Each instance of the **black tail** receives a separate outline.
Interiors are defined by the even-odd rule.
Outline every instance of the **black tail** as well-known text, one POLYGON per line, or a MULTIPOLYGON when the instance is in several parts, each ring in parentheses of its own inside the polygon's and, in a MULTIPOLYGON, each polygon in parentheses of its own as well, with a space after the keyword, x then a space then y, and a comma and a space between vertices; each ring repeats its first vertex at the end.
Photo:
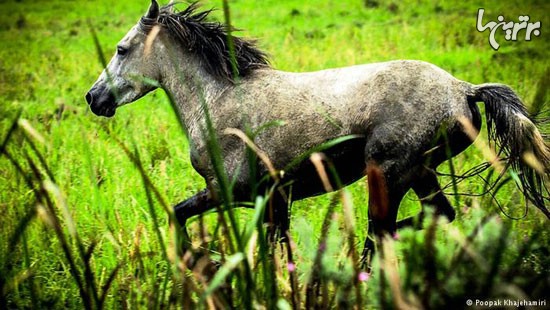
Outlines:
POLYGON ((519 186, 526 197, 550 219, 550 213, 546 206, 550 199, 549 190, 545 183, 550 177, 550 148, 545 142, 541 134, 532 120, 518 96, 508 86, 500 84, 483 84, 474 86, 474 99, 485 102, 485 106, 489 139, 495 141, 502 152, 506 155, 508 164, 518 173, 520 182, 519 186))

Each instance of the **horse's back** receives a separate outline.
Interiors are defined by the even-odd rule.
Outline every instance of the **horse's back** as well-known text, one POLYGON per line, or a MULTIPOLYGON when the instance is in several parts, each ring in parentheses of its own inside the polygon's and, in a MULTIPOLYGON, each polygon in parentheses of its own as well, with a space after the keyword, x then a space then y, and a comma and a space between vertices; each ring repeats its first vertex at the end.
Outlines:
MULTIPOLYGON (((334 117, 340 120, 344 127, 353 133, 363 133, 370 128, 381 124, 385 126, 392 125, 401 131, 407 128, 410 132, 431 130, 429 125, 438 124, 462 116, 467 116, 469 112, 466 95, 471 87, 470 84, 457 79, 449 73, 433 64, 421 61, 408 60, 393 61, 331 69, 297 75, 294 79, 299 80, 303 83, 310 83, 310 87, 316 88, 320 97, 329 98, 325 104, 337 112, 334 117)), ((313 105, 318 104, 318 100, 312 100, 313 105)))
POLYGON ((447 72, 433 64, 416 60, 398 60, 394 61, 383 62, 328 69, 318 71, 295 73, 270 70, 271 77, 276 83, 279 92, 292 94, 294 98, 299 98, 304 105, 322 105, 337 109, 342 108, 344 117, 349 115, 350 110, 359 107, 362 112, 366 112, 370 109, 378 109, 380 105, 387 104, 406 109, 409 107, 422 108, 422 102, 426 108, 428 103, 437 102, 442 103, 441 98, 450 98, 455 99, 463 96, 469 87, 469 84, 457 79, 447 72))
POLYGON ((321 142, 350 134, 367 135, 378 127, 383 127, 388 136, 404 137, 432 135, 442 123, 470 113, 466 98, 466 94, 470 85, 455 78, 449 73, 434 65, 423 61, 399 60, 301 73, 284 72, 271 69, 259 70, 246 81, 239 98, 247 98, 249 112, 247 120, 252 128, 259 127, 271 121, 282 121, 286 125, 273 128, 259 137, 260 143, 265 142, 268 148, 275 148, 295 156, 321 142))

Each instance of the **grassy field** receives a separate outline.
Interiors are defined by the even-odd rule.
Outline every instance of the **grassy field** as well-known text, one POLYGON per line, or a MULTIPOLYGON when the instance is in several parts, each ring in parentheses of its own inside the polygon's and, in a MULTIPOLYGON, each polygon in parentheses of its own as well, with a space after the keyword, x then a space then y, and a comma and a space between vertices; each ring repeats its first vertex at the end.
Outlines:
MULTIPOLYGON (((222 262, 221 270, 208 280, 197 270, 187 270, 177 246, 179 237, 165 209, 200 190, 205 184, 189 163, 187 141, 164 93, 160 90, 119 110, 114 119, 99 118, 90 112, 83 97, 103 69, 90 31, 94 30, 106 55, 113 53, 117 42, 138 20, 148 7, 148 1, 2 1, 0 2, 0 143, 0 309, 9 308, 207 308, 211 307, 258 308, 402 308, 428 308, 450 303, 463 307, 467 299, 547 299, 550 286, 550 236, 547 219, 533 207, 524 217, 525 203, 512 181, 499 188, 495 195, 474 196, 485 191, 486 184, 478 177, 470 178, 445 191, 475 195, 449 195, 459 217, 451 224, 428 223, 423 231, 402 230, 384 249, 384 260, 376 259, 372 276, 356 269, 356 251, 360 252, 367 229, 367 194, 364 180, 347 188, 344 200, 335 193, 294 203, 292 211, 292 261, 280 247, 268 249, 254 220, 257 210, 235 210, 237 233, 246 236, 239 250, 231 250, 228 244, 235 242, 235 230, 223 231, 216 212, 189 223, 198 254, 200 242, 209 241, 206 254, 222 262), (351 208, 354 227, 346 219, 342 201, 351 208)), ((231 17, 241 36, 257 38, 259 46, 268 53, 273 67, 290 71, 304 71, 397 59, 418 59, 428 61, 471 83, 496 82, 510 85, 531 108, 540 107, 548 113, 550 3, 546 1, 489 1, 484 4, 486 20, 496 20, 498 14, 516 22, 519 15, 529 15, 532 22, 541 21, 541 35, 530 40, 506 41, 502 30, 496 34, 501 47, 496 52, 488 44, 488 33, 476 31, 477 4, 466 1, 316 1, 230 0, 231 17)), ((452 161, 453 169, 460 175, 484 161, 482 150, 472 147, 452 161)), ((410 193, 401 205, 400 218, 418 213, 419 201, 410 193)), ((211 19, 223 21, 222 1, 202 1, 205 8, 221 8, 211 14, 211 19)), ((453 178, 443 176, 441 184, 452 184, 453 178)), ((448 172, 451 166, 443 163, 440 172, 448 172)))

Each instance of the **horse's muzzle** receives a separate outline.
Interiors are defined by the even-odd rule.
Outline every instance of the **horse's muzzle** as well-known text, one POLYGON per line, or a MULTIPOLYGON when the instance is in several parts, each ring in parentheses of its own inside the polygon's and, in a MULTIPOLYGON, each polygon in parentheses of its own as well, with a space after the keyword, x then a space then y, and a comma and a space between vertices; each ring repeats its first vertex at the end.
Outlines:
POLYGON ((116 105, 115 97, 111 91, 106 87, 99 87, 95 86, 86 94, 85 98, 90 107, 91 111, 95 114, 99 116, 111 117, 115 114, 117 103, 116 105))

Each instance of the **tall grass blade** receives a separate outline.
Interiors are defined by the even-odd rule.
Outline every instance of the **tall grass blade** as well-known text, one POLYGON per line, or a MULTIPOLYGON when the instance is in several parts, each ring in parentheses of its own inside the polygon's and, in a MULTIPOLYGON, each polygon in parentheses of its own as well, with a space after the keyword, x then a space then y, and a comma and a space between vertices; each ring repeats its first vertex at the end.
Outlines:
POLYGON ((235 46, 232 34, 232 27, 230 13, 230 8, 229 4, 227 0, 223 0, 223 10, 226 28, 227 30, 227 41, 229 53, 232 68, 233 76, 233 80, 237 81, 239 74, 237 63, 235 55, 235 46))
POLYGON ((532 103, 531 107, 530 112, 534 117, 536 119, 544 113, 550 112, 548 107, 546 98, 547 98, 548 91, 550 88, 550 66, 547 66, 538 83, 537 87, 532 103), (542 109, 546 106, 546 110, 542 109))
POLYGON ((4 154, 7 145, 13 133, 17 130, 20 117, 22 113, 22 109, 19 109, 9 127, 4 138, 3 139, 1 144, 0 145, 0 154, 4 154))
MULTIPOLYGON (((329 207, 324 218, 321 230, 321 235, 312 267, 312 270, 322 270, 321 261, 326 249, 327 243, 328 233, 334 211, 337 204, 337 196, 333 196, 330 202, 329 207)), ((320 290, 322 285, 322 280, 320 276, 319 272, 313 272, 307 284, 306 289, 306 294, 305 307, 309 309, 320 306, 319 301, 320 290)))
POLYGON ((33 176, 41 186, 33 190, 38 198, 38 203, 43 203, 45 210, 48 214, 52 225, 51 227, 55 233, 57 238, 59 241, 65 258, 69 266, 69 271, 76 283, 79 290, 79 293, 83 303, 84 308, 89 309, 93 309, 93 300, 91 295, 85 282, 82 278, 80 271, 71 250, 71 247, 64 234, 62 226, 55 212, 55 205, 49 197, 47 190, 44 186, 43 179, 39 170, 32 159, 28 156, 26 156, 27 162, 32 172, 33 176))
POLYGON ((103 68, 107 68, 107 61, 104 53, 100 43, 96 32, 95 29, 90 20, 88 20, 88 26, 90 30, 96 50, 96 52, 99 58, 99 60, 103 68))
POLYGON ((227 257, 226 262, 216 273, 204 293, 203 298, 206 298, 212 294, 216 290, 221 287, 232 272, 237 268, 239 264, 245 260, 245 255, 242 253, 237 253, 227 257))
POLYGON ((119 262, 116 266, 110 273, 107 279, 101 288, 101 292, 99 296, 98 304, 98 308, 100 309, 104 307, 105 301, 108 296, 108 293, 111 287, 115 282, 116 278, 116 276, 121 268, 123 263, 119 262))
POLYGON ((491 292, 497 280, 500 265, 505 251, 506 243, 510 230, 507 224, 500 227, 499 239, 498 237, 497 243, 491 256, 492 257, 491 262, 490 268, 487 273, 483 285, 482 284, 481 296, 491 296, 491 292))

